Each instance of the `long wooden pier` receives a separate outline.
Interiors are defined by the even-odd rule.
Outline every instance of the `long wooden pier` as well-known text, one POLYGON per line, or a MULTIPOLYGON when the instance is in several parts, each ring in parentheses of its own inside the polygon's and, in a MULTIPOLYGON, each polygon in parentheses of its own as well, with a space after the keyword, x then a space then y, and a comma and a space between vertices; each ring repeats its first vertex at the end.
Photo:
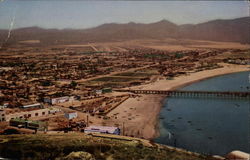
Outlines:
POLYGON ((136 94, 160 94, 168 96, 177 97, 208 97, 229 98, 246 98, 250 99, 250 92, 229 91, 191 91, 173 90, 125 90, 119 89, 121 90, 115 90, 113 91, 122 92, 130 92, 136 94))

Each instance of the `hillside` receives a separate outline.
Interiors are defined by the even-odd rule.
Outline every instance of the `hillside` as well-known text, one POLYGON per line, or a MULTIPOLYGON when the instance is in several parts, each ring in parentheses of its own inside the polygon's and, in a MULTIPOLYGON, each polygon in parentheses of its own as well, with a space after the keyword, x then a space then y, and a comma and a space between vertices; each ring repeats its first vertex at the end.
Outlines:
MULTIPOLYGON (((65 29, 61 30, 57 29, 45 29, 37 27, 20 28, 12 31, 10 39, 8 41, 9 44, 16 44, 21 41, 30 40, 40 40, 40 45, 63 44, 75 44, 93 42, 105 42, 118 41, 138 39, 143 39, 147 38, 160 40, 166 38, 188 39, 201 40, 222 41, 235 42, 246 43, 250 43, 250 17, 245 17, 229 20, 216 20, 198 24, 177 25, 171 22, 164 20, 155 23, 145 24, 139 23, 135 23, 131 22, 126 24, 115 24, 117 23, 104 24, 94 28, 86 29, 65 29)), ((8 30, 0 30, 0 41, 4 42, 8 34, 8 30)))
POLYGON ((180 33, 182 33, 182 36, 187 38, 194 39, 204 40, 221 41, 231 41, 245 43, 250 43, 250 17, 244 17, 246 18, 241 18, 230 20, 218 20, 210 21, 208 22, 195 25, 186 25, 180 26, 180 33))
POLYGON ((193 153, 166 147, 156 144, 152 144, 145 140, 141 140, 133 138, 116 139, 124 137, 117 137, 109 138, 113 136, 104 137, 94 136, 76 133, 69 133, 67 134, 53 134, 23 135, 16 135, 0 136, 0 157, 15 159, 40 159, 38 160, 47 159, 73 159, 77 157, 80 159, 87 159, 91 160, 98 159, 98 160, 107 159, 111 160, 120 159, 132 160, 143 159, 154 159, 161 160, 159 159, 178 160, 210 160, 214 159, 214 158, 201 155, 193 153))

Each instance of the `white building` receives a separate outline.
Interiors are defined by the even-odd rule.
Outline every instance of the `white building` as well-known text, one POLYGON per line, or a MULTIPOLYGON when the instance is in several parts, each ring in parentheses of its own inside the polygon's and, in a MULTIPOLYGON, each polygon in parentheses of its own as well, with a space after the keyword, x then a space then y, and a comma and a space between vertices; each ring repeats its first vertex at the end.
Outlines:
POLYGON ((114 134, 119 135, 120 133, 120 129, 117 127, 101 126, 88 126, 90 127, 86 127, 84 130, 85 133, 101 133, 110 134, 114 134))
POLYGON ((65 117, 68 119, 72 119, 77 118, 77 112, 68 112, 70 113, 65 113, 65 117))
POLYGON ((11 113, 8 113, 4 110, 0 110, 0 121, 9 121, 10 119, 21 118, 21 119, 24 118, 39 117, 48 115, 56 113, 61 111, 60 109, 54 108, 47 108, 43 109, 40 109, 28 111, 24 111, 11 113))
POLYGON ((68 96, 64 96, 64 97, 50 98, 51 97, 44 98, 44 102, 47 103, 49 103, 53 105, 55 104, 67 102, 73 100, 72 98, 68 96))

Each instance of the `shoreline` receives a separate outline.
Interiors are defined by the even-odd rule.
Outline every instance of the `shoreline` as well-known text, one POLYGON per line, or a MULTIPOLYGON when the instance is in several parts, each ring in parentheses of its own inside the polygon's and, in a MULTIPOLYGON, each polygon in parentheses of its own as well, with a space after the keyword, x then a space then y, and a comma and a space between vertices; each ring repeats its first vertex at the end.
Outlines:
POLYGON ((189 83, 186 83, 182 85, 180 85, 176 87, 171 88, 170 90, 176 90, 187 86, 201 81, 207 80, 212 78, 226 75, 236 73, 247 72, 247 70, 245 71, 239 71, 227 73, 223 73, 218 75, 215 75, 200 79, 193 81, 189 83))
MULTIPOLYGON (((125 129, 126 129, 125 135, 152 140, 160 135, 159 130, 159 114, 162 108, 166 96, 154 95, 139 95, 139 97, 133 98, 129 98, 112 111, 111 111, 108 116, 116 114, 120 115, 115 119, 111 120, 110 124, 116 122, 120 124, 125 121, 126 125, 125 129), (133 107, 132 111, 128 108, 133 107), (135 115, 140 115, 136 118, 135 115)), ((172 80, 159 80, 155 82, 149 84, 132 87, 129 89, 162 90, 173 90, 181 88, 197 82, 205 80, 211 78, 228 74, 236 73, 241 72, 250 71, 249 65, 242 65, 222 64, 224 67, 211 70, 206 70, 198 72, 191 73, 187 75, 183 75, 176 77, 172 80)))

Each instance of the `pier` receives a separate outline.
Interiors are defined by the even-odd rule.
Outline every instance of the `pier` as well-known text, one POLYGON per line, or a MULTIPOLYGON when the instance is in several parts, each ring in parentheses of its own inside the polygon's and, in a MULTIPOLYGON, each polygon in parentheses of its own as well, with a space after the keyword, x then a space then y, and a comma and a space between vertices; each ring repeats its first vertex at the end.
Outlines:
POLYGON ((191 91, 173 90, 125 90, 119 89, 121 90, 115 90, 113 91, 122 92, 130 92, 136 94, 158 94, 175 97, 208 97, 215 98, 213 97, 224 98, 244 98, 250 99, 250 92, 231 91, 191 91))

